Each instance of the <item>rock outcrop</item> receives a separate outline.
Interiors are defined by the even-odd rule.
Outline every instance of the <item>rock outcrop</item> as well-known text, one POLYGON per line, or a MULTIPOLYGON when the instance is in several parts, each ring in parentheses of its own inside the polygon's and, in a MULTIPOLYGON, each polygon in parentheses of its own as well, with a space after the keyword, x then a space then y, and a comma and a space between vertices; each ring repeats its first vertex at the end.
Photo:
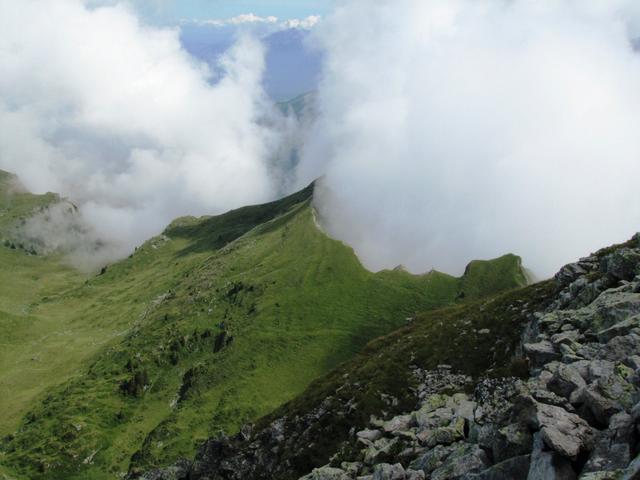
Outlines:
POLYGON ((363 428, 353 428, 325 464, 301 476, 295 455, 288 457, 286 465, 279 461, 279 451, 292 440, 302 445, 323 444, 322 425, 349 420, 360 405, 345 399, 339 407, 327 398, 295 421, 299 429, 291 428, 293 419, 278 418, 259 431, 244 431, 232 439, 210 440, 202 446, 195 460, 141 476, 146 479, 194 479, 299 478, 306 480, 520 479, 537 480, 569 480, 640 479, 640 234, 622 246, 609 248, 562 268, 555 278, 556 287, 544 308, 531 312, 522 310, 528 317, 514 361, 523 363, 529 371, 519 377, 489 375, 473 378, 444 364, 432 370, 414 366, 416 383, 406 387, 415 390, 416 403, 412 409, 398 412, 392 397, 363 428))

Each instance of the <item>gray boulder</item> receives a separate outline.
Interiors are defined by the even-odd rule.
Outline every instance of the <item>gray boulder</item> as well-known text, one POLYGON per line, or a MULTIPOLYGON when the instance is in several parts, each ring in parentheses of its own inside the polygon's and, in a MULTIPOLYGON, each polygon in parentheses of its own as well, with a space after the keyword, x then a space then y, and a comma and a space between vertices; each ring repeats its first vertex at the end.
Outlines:
POLYGON ((430 408, 423 408, 413 413, 412 416, 413 423, 421 430, 430 429, 448 425, 453 418, 453 412, 451 408, 443 407, 431 410, 430 408))
POLYGON ((615 414, 611 417, 608 428, 609 433, 612 439, 616 443, 621 443, 632 444, 634 441, 634 421, 632 415, 625 412, 622 412, 615 414))
POLYGON ((619 480, 640 480, 640 455, 638 455, 629 465, 624 471, 619 480))
POLYGON ((534 449, 531 458, 530 468, 526 478, 528 480, 576 480, 576 475, 571 466, 571 463, 565 458, 554 452, 542 451, 544 444, 540 434, 536 434, 534 438, 534 449))
POLYGON ((531 455, 521 455, 498 463, 479 473, 465 475, 464 480, 521 480, 526 479, 530 468, 531 460, 531 455))
POLYGON ((411 470, 407 470, 406 473, 405 480, 424 480, 426 479, 426 475, 421 471, 411 470))
POLYGON ((547 386, 553 392, 567 399, 569 399, 573 391, 579 388, 586 386, 586 383, 578 370, 569 365, 562 365, 557 368, 547 386))
POLYGON ((514 457, 527 454, 531 451, 532 447, 533 438, 526 426, 518 423, 514 423, 506 426, 497 431, 492 447, 493 458, 496 463, 514 457))
POLYGON ((595 360, 590 362, 588 368, 588 381, 591 382, 601 378, 609 378, 614 374, 615 366, 613 362, 608 360, 595 360))
POLYGON ((442 445, 438 445, 420 456, 410 463, 409 467, 410 469, 423 471, 424 473, 429 474, 443 465, 445 460, 456 447, 450 446, 446 447, 442 445))
POLYGON ((326 466, 315 469, 309 474, 300 478, 299 480, 350 480, 351 477, 343 470, 341 469, 326 466))
POLYGON ((616 251, 608 255, 601 259, 600 269, 619 280, 631 280, 639 273, 640 259, 640 254, 635 250, 627 248, 621 248, 616 251))
POLYGON ((482 448, 488 450, 492 450, 498 428, 492 423, 480 424, 474 422, 471 426, 469 434, 469 441, 477 444, 482 448))
POLYGON ((393 465, 386 463, 375 465, 373 472, 373 480, 405 480, 406 473, 402 465, 399 463, 393 465))
POLYGON ((589 450, 593 440, 593 431, 586 421, 577 415, 569 412, 560 407, 539 403, 529 397, 523 399, 522 403, 529 403, 529 407, 525 410, 529 424, 532 428, 540 430, 540 437, 548 447, 563 456, 573 460, 583 451, 589 450))
POLYGON ((571 263, 562 267, 559 271, 554 277, 557 283, 562 286, 567 286, 573 282, 580 277, 587 274, 589 271, 588 267, 579 263, 571 263))
POLYGON ((382 428, 385 432, 390 433, 397 431, 405 431, 409 429, 411 425, 412 421, 412 415, 399 415, 384 423, 382 428))
POLYGON ((632 355, 625 359, 624 358, 624 363, 629 367, 634 370, 639 370, 640 368, 640 356, 638 355, 632 355))
POLYGON ((374 442, 382 437, 383 435, 381 431, 374 429, 366 429, 356 433, 357 439, 365 440, 370 442, 374 442))
POLYGON ((533 366, 537 367, 541 367, 552 361, 557 360, 561 357, 560 353, 556 350, 554 344, 544 339, 543 341, 535 343, 528 343, 524 344, 524 352, 529 358, 533 366))
POLYGON ((640 315, 635 315, 625 319, 606 329, 602 330, 597 333, 598 339, 601 343, 606 343, 615 337, 620 336, 626 335, 636 328, 640 327, 640 315))
POLYGON ((397 437, 392 439, 385 438, 381 438, 373 443, 373 444, 367 447, 364 454, 364 462, 369 465, 384 462, 392 458, 399 448, 399 440, 397 437))
POLYGON ((604 396, 594 387, 589 387, 584 390, 582 397, 585 406, 593 417, 593 419, 601 425, 608 425, 610 418, 615 414, 623 410, 620 404, 604 396))
POLYGON ((487 468, 491 464, 485 452, 474 444, 461 444, 451 453, 442 466, 432 472, 431 476, 431 480, 451 480, 460 479, 469 474, 478 473, 487 468))
POLYGON ((583 469, 583 473, 611 471, 615 471, 626 468, 630 461, 631 450, 629 444, 612 443, 604 431, 601 435, 599 435, 594 448, 588 460, 583 469))
POLYGON ((630 333, 627 335, 617 336, 611 339, 606 345, 602 345, 598 354, 598 358, 606 359, 615 362, 623 362, 628 358, 640 354, 640 337, 635 333, 630 333))
POLYGON ((425 430, 417 435, 417 439, 424 445, 431 448, 437 445, 449 445, 464 438, 464 434, 465 420, 460 417, 453 420, 449 426, 436 428, 431 430, 425 430))
POLYGON ((139 476, 140 480, 186 480, 188 477, 188 467, 185 463, 172 466, 161 469, 151 471, 146 473, 140 477, 139 476))
POLYGON ((640 294, 631 292, 624 291, 624 286, 619 289, 611 289, 604 292, 590 305, 578 311, 581 314, 586 315, 589 319, 590 326, 594 329, 600 330, 608 328, 632 316, 640 313, 640 294))
POLYGON ((619 480, 624 472, 620 470, 616 470, 614 471, 609 471, 587 472, 582 472, 578 480, 619 480))

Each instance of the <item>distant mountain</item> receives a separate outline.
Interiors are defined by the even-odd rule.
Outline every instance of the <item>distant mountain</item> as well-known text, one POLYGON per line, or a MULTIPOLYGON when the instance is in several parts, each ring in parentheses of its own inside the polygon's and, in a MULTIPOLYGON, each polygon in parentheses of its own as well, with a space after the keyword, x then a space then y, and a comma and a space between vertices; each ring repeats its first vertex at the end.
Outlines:
MULTIPOLYGON (((276 101, 285 101, 303 92, 308 92, 316 89, 321 68, 322 57, 320 52, 312 49, 307 46, 308 31, 300 29, 286 29, 265 36, 263 40, 267 50, 266 55, 266 69, 263 82, 265 90, 276 101)), ((234 43, 235 35, 228 27, 196 24, 186 24, 181 27, 181 41, 184 47, 190 54, 217 69, 217 59, 234 43)))
MULTIPOLYGON (((182 457, 191 457, 203 441, 222 432, 234 435, 244 423, 256 421, 302 393, 310 383, 356 355, 369 340, 399 328, 424 311, 525 284, 519 258, 511 255, 470 268, 463 279, 436 272, 415 276, 401 270, 372 273, 363 268, 351 248, 330 238, 317 226, 312 185, 298 193, 268 204, 246 207, 213 217, 177 219, 160 235, 140 246, 131 256, 102 270, 97 276, 85 276, 67 266, 61 254, 40 255, 7 241, 0 246, 0 332, 0 407, 5 414, 0 418, 0 471, 17 478, 76 479, 110 478, 169 464, 182 457)), ((10 189, 6 180, 0 184, 0 238, 4 238, 35 212, 61 200, 56 195, 38 196, 10 189)))
POLYGON ((321 70, 322 54, 318 51, 314 50, 307 45, 308 31, 297 29, 288 29, 273 34, 264 39, 268 49, 266 58, 267 66, 264 79, 264 85, 267 92, 277 101, 290 99, 298 95, 302 92, 309 92, 317 89, 321 70))

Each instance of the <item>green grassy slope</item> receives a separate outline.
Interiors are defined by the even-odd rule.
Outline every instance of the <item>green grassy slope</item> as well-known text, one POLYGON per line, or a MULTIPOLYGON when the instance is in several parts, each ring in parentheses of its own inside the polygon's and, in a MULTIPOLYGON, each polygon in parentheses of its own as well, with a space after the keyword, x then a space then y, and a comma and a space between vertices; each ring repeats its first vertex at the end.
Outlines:
POLYGON ((0 246, 0 259, 10 261, 0 269, 0 328, 7 338, 6 350, 0 356, 0 384, 7 395, 0 395, 0 408, 11 413, 1 424, 0 463, 21 478, 112 478, 129 470, 170 463, 180 455, 190 456, 199 441, 220 431, 235 432, 242 423, 257 419, 299 394, 313 380, 354 355, 369 340, 397 328, 418 312, 453 303, 463 287, 478 294, 520 285, 519 260, 498 262, 501 273, 497 282, 490 265, 472 277, 459 279, 437 272, 416 276, 400 271, 369 272, 362 267, 351 249, 327 237, 316 227, 311 201, 311 187, 279 202, 239 209, 217 217, 177 219, 162 235, 148 241, 129 258, 109 267, 105 274, 85 280, 56 258, 29 256, 22 251, 0 246))
POLYGON ((294 480, 315 468, 327 464, 332 457, 334 467, 355 458, 354 445, 347 440, 353 432, 368 427, 371 416, 386 418, 414 409, 418 403, 416 393, 419 380, 415 375, 415 365, 425 370, 433 370, 443 364, 449 365, 452 372, 469 375, 471 390, 477 379, 485 377, 528 376, 528 366, 515 355, 524 329, 532 312, 542 309, 552 300, 557 287, 553 281, 547 281, 495 295, 490 298, 447 307, 420 314, 408 325, 368 343, 358 354, 326 375, 313 381, 303 394, 288 402, 257 422, 251 438, 242 446, 245 456, 250 459, 254 451, 248 444, 261 438, 261 431, 269 428, 273 421, 279 420, 286 441, 280 443, 278 450, 270 460, 277 466, 287 466, 275 469, 273 479, 294 480))
POLYGON ((528 282, 526 273, 522 266, 521 258, 511 253, 490 261, 480 260, 475 260, 469 263, 461 280, 460 293, 460 298, 467 300, 476 300, 493 294, 497 291, 507 290, 513 287, 514 283, 520 286, 526 286, 528 282))
POLYGON ((34 302, 73 287, 84 280, 80 274, 60 261, 59 257, 40 257, 28 254, 12 241, 8 235, 11 228, 19 224, 28 216, 60 200, 56 194, 34 195, 25 192, 15 176, 0 170, 0 408, 4 414, 0 416, 0 436, 14 430, 31 400, 51 384, 48 380, 52 368, 60 369, 58 379, 63 379, 68 372, 60 362, 58 351, 64 337, 63 319, 52 312, 41 313, 34 302))

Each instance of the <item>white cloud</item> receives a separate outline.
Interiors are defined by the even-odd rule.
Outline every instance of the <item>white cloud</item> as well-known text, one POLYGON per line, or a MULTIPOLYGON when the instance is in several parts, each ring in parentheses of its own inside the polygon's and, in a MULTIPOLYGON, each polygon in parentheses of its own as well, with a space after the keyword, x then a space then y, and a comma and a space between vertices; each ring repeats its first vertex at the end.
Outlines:
POLYGON ((640 18, 637 1, 556 1, 386 0, 373 3, 366 0, 345 1, 315 32, 327 55, 324 75, 318 95, 319 119, 309 135, 299 175, 301 183, 321 174, 327 174, 319 207, 331 233, 353 245, 367 265, 375 269, 403 263, 418 272, 432 267, 456 273, 472 258, 488 258, 512 251, 519 254, 541 275, 550 275, 562 264, 603 245, 627 239, 640 227, 640 206, 637 180, 640 176, 640 88, 640 58, 630 45, 640 18))
POLYGON ((295 29, 300 29, 309 30, 313 28, 320 22, 321 18, 319 15, 314 15, 301 19, 292 19, 286 20, 283 24, 286 28, 295 29))
POLYGON ((264 59, 263 45, 249 36, 242 37, 220 62, 225 75, 212 87, 208 82, 210 71, 187 54, 180 46, 178 29, 157 29, 140 24, 131 10, 121 4, 88 10, 81 1, 31 0, 0 0, 0 168, 15 172, 32 191, 54 190, 73 198, 100 237, 119 246, 120 256, 137 244, 157 232, 178 215, 216 213, 245 204, 268 200, 276 195, 274 177, 278 175, 273 156, 280 144, 282 119, 261 88, 264 59))
POLYGON ((243 14, 233 17, 228 20, 228 23, 236 25, 240 24, 251 23, 263 23, 274 24, 278 22, 278 18, 274 16, 261 17, 256 15, 252 13, 243 14))
POLYGON ((279 116, 262 90, 263 45, 247 35, 222 58, 223 75, 213 87, 208 81, 212 73, 182 50, 177 29, 159 29, 141 25, 131 10, 119 4, 88 10, 80 0, 0 0, 0 167, 18 173, 31 190, 56 190, 78 201, 94 238, 107 239, 120 256, 182 214, 209 214, 275 197, 293 173, 285 168, 290 145, 298 145, 298 134, 306 139, 301 163, 295 171, 299 185, 324 174, 318 205, 329 233, 353 245, 367 266, 376 269, 403 263, 415 272, 436 268, 458 274, 469 259, 493 257, 513 250, 541 275, 552 274, 560 265, 605 244, 623 240, 640 228, 637 180, 640 176, 640 89, 640 57, 631 45, 640 30, 640 5, 630 0, 509 1, 437 0, 348 0, 327 20, 308 19, 297 24, 252 15, 236 19, 237 25, 259 25, 265 28, 314 28, 315 40, 326 52, 323 78, 316 99, 317 122, 296 132, 296 121, 279 116))
POLYGON ((259 16, 252 13, 248 13, 225 19, 211 19, 199 20, 185 19, 182 23, 195 23, 199 25, 209 25, 217 27, 238 26, 257 26, 270 27, 271 32, 278 30, 289 29, 293 29, 310 30, 316 26, 320 21, 321 17, 317 15, 313 15, 299 19, 293 19, 281 20, 275 16, 259 16))

